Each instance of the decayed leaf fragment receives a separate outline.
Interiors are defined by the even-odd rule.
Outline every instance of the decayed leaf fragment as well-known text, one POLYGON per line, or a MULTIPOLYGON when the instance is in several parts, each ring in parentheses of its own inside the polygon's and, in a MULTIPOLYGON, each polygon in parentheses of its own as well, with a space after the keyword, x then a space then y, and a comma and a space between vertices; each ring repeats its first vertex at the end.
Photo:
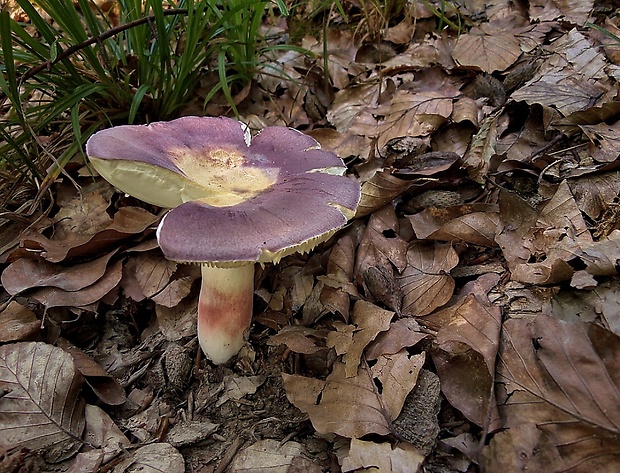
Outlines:
POLYGON ((386 435, 391 432, 391 422, 398 416, 408 394, 415 385, 418 373, 424 362, 424 355, 410 356, 404 351, 388 357, 380 357, 378 363, 369 370, 363 366, 359 368, 357 376, 350 378, 346 378, 344 362, 336 362, 332 372, 325 381, 294 375, 282 374, 287 397, 296 407, 308 414, 315 429, 321 434, 332 433, 351 438, 358 438, 371 433, 386 435), (379 393, 372 378, 382 379, 385 383, 383 393, 379 393))
POLYGON ((83 443, 81 439, 85 424, 84 413, 84 402, 79 396, 83 381, 75 368, 72 357, 61 349, 41 342, 23 342, 0 347, 0 389, 8 391, 0 400, 0 447, 7 448, 21 445, 33 451, 41 452, 48 462, 58 462, 73 456, 83 443))
POLYGON ((533 321, 514 319, 505 322, 502 334, 498 367, 498 398, 505 426, 511 429, 533 424, 554 445, 562 459, 562 463, 553 465, 553 471, 620 471, 620 452, 617 448, 620 442, 620 394, 619 337, 595 324, 587 323, 564 322, 549 316, 539 315, 533 321))

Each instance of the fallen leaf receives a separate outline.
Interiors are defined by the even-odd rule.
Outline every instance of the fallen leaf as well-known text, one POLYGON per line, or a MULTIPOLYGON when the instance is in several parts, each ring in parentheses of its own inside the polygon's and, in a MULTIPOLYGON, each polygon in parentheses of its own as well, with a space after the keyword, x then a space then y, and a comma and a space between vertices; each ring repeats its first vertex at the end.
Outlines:
POLYGON ((357 376, 358 368, 364 350, 369 343, 374 340, 378 333, 388 330, 391 320, 394 316, 394 312, 388 311, 366 301, 360 300, 354 304, 351 320, 353 325, 338 324, 334 323, 338 331, 329 332, 327 338, 327 346, 336 348, 336 354, 343 355, 343 361, 345 364, 345 376, 350 377, 357 376))
POLYGON ((364 441, 354 438, 351 441, 348 455, 342 460, 341 464, 343 472, 364 471, 374 471, 382 473, 404 473, 417 472, 425 457, 417 449, 406 443, 402 443, 397 446, 393 446, 389 443, 377 443, 369 441, 364 441))
POLYGON ((497 305, 491 304, 486 295, 499 281, 499 275, 488 274, 478 278, 475 282, 467 284, 458 297, 458 301, 449 307, 442 310, 443 314, 450 317, 449 322, 439 330, 432 356, 440 378, 443 393, 451 404, 458 409, 469 419, 480 426, 487 427, 497 416, 494 412, 495 404, 493 394, 495 371, 495 361, 499 344, 501 321, 501 310, 497 305))
POLYGON ((84 413, 84 402, 79 396, 83 381, 75 368, 72 357, 61 349, 41 342, 22 342, 0 346, 0 389, 7 392, 0 400, 0 444, 3 448, 23 446, 33 451, 41 453, 47 461, 54 463, 67 459, 74 455, 83 443, 81 439, 85 424, 84 413))
POLYGON ((42 260, 21 258, 10 264, 3 272, 1 277, 2 285, 9 294, 14 295, 26 290, 38 287, 54 287, 71 292, 78 291, 97 282, 105 274, 110 258, 116 253, 115 251, 93 261, 66 266, 55 264, 42 260))
POLYGON ((85 414, 86 426, 84 435, 84 439, 92 446, 100 450, 102 455, 102 462, 106 463, 117 456, 129 446, 130 442, 121 431, 107 413, 97 406, 86 404, 85 409, 85 414))
POLYGON ((504 427, 512 429, 532 424, 545 435, 560 454, 563 462, 553 467, 552 471, 615 471, 620 469, 620 455, 617 447, 620 441, 620 412, 617 408, 620 402, 620 372, 618 350, 620 340, 617 336, 595 324, 587 323, 564 322, 545 315, 538 315, 533 321, 513 319, 505 322, 502 335, 497 378, 500 390, 498 394, 500 412, 504 417, 504 427))
POLYGON ((374 341, 369 344, 366 353, 366 357, 370 360, 376 359, 381 355, 387 355, 394 354, 405 348, 414 346, 423 339, 430 337, 429 333, 425 332, 414 318, 406 317, 398 320, 392 323, 387 331, 382 332, 378 334, 374 341))
POLYGON ((562 19, 578 25, 584 24, 588 19, 594 3, 593 0, 532 0, 529 4, 529 8, 530 16, 534 19, 541 22, 557 20, 562 19))
POLYGON ((287 326, 269 339, 269 345, 276 346, 283 344, 287 346, 287 348, 296 353, 309 354, 313 354, 326 348, 326 336, 325 332, 310 328, 301 326, 287 326))
POLYGON ((72 356, 76 368, 84 377, 87 384, 99 398, 104 403, 110 405, 121 405, 127 400, 123 389, 118 381, 104 370, 96 361, 78 348, 63 338, 59 338, 57 345, 72 356))
POLYGON ((263 439, 243 449, 237 454, 228 470, 232 473, 261 473, 265 472, 282 473, 289 473, 293 471, 300 471, 311 473, 320 473, 321 469, 305 456, 306 450, 304 446, 300 443, 292 441, 288 441, 283 443, 274 439, 263 439))
MULTIPOLYGON (((282 374, 287 397, 296 407, 308 414, 316 431, 322 434, 332 433, 351 438, 358 438, 371 433, 386 435, 390 433, 391 422, 399 413, 387 411, 384 406, 390 405, 393 409, 405 402, 403 398, 389 399, 378 392, 373 380, 378 375, 363 366, 359 368, 358 375, 352 378, 346 378, 344 363, 336 362, 331 373, 325 381, 294 375, 282 374)), ((411 391, 415 384, 415 379, 411 379, 420 362, 419 358, 409 356, 405 351, 386 358, 392 369, 389 375, 399 384, 397 392, 390 391, 389 395, 400 396, 411 391)))
POLYGON ((0 343, 32 340, 40 333, 41 323, 37 318, 34 312, 15 301, 11 301, 7 307, 0 313, 0 343))
POLYGON ((403 193, 412 185, 411 181, 400 179, 392 175, 389 170, 382 170, 377 172, 368 180, 362 184, 361 191, 361 197, 355 217, 357 218, 368 214, 382 207, 393 200, 394 198, 403 193))
POLYGON ((83 307, 97 302, 118 286, 122 276, 122 261, 118 260, 108 267, 103 277, 93 284, 76 291, 67 291, 53 287, 46 287, 37 289, 30 294, 31 297, 47 307, 83 307))
POLYGON ((139 448, 131 453, 124 459, 114 466, 112 473, 132 473, 136 472, 145 473, 185 473, 185 462, 183 457, 179 451, 168 443, 153 443, 139 448))
POLYGON ((446 303, 452 296, 455 285, 453 278, 449 275, 449 271, 457 265, 459 260, 458 255, 451 245, 424 241, 417 241, 410 245, 407 255, 408 264, 399 279, 402 291, 404 295, 402 306, 403 315, 424 316, 446 303))
POLYGON ((160 292, 163 288, 167 286, 172 275, 177 270, 177 263, 167 259, 159 252, 148 252, 144 253, 140 253, 135 259, 134 275, 144 295, 149 298, 160 292))
POLYGON ((489 34, 478 28, 472 28, 468 33, 460 36, 457 42, 452 55, 455 61, 462 66, 474 66, 485 72, 490 73, 497 71, 503 71, 516 62, 521 53, 520 43, 513 30, 499 30, 492 28, 489 34))
POLYGON ((266 380, 265 376, 259 375, 256 376, 242 377, 230 375, 224 378, 224 392, 216 404, 217 408, 229 400, 239 400, 249 394, 254 394, 256 391, 266 380))

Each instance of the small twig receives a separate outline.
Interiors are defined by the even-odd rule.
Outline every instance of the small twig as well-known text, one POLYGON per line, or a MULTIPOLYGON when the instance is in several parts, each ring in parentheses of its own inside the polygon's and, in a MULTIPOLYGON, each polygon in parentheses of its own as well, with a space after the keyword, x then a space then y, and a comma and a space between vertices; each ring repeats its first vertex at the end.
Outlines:
POLYGON ((241 447, 243 445, 244 439, 242 435, 235 437, 232 443, 228 448, 225 454, 221 460, 218 466, 213 473, 223 473, 230 464, 241 447))

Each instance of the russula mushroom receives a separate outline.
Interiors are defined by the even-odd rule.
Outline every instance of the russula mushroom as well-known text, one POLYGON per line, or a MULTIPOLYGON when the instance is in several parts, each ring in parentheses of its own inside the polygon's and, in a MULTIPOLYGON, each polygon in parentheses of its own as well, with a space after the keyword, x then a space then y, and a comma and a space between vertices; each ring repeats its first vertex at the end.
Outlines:
POLYGON ((237 354, 244 342, 251 323, 255 263, 278 262, 281 258, 296 252, 307 252, 332 235, 354 215, 360 198, 360 185, 344 175, 346 167, 334 153, 323 151, 314 139, 294 129, 283 127, 268 127, 252 138, 246 125, 232 119, 221 117, 186 117, 167 122, 158 122, 147 125, 123 125, 97 132, 87 141, 86 150, 90 161, 99 174, 120 190, 151 204, 171 209, 161 221, 157 231, 158 242, 165 256, 174 261, 202 264, 202 280, 198 311, 198 337, 203 351, 214 364, 224 363, 237 354))

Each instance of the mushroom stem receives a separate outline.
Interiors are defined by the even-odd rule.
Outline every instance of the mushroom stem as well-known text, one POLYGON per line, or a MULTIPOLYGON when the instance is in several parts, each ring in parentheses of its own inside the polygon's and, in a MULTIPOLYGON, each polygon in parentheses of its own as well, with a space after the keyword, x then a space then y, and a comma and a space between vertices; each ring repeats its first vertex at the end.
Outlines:
POLYGON ((245 342, 247 332, 250 326, 252 313, 254 282, 254 263, 249 263, 241 266, 230 268, 218 268, 202 264, 202 283, 198 306, 198 338, 202 349, 206 356, 215 364, 220 364, 224 363, 237 354, 245 342))

